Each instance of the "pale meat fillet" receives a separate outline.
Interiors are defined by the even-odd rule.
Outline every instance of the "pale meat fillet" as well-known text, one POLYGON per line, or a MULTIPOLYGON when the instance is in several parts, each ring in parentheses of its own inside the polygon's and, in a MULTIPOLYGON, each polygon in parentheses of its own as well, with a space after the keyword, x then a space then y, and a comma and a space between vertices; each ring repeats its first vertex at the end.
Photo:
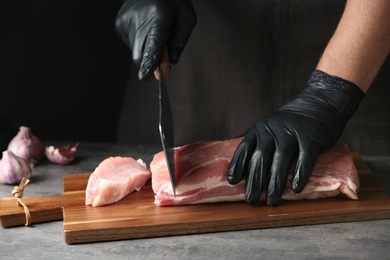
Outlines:
POLYGON ((142 160, 137 160, 137 161, 130 157, 109 157, 101 162, 89 178, 86 190, 86 199, 85 204, 95 207, 114 203, 120 200, 135 190, 139 191, 145 184, 151 175, 150 171, 142 160))
MULTIPOLYGON (((227 181, 227 173, 229 164, 236 148, 241 140, 241 138, 237 138, 232 140, 222 141, 197 143, 175 148, 176 172, 177 176, 176 199, 173 195, 172 189, 163 152, 156 154, 151 162, 150 167, 152 174, 152 187, 155 194, 155 204, 160 206, 169 205, 176 205, 210 203, 228 201, 244 201, 245 179, 236 185, 230 185, 227 181)), ((338 144, 320 154, 318 158, 308 183, 303 191, 298 194, 294 193, 291 188, 291 182, 292 176, 290 175, 286 188, 282 197, 283 200, 289 200, 312 199, 334 197, 343 194, 351 199, 358 199, 357 194, 359 187, 359 181, 350 150, 346 144, 338 144)), ((263 193, 261 200, 265 200, 265 193, 263 193)))

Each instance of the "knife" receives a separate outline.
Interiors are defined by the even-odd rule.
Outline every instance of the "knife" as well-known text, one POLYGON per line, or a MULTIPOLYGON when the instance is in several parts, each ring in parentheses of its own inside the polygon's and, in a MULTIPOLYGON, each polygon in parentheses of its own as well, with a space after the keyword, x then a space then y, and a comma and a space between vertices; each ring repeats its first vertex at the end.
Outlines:
POLYGON ((159 81, 158 85, 159 91, 159 128, 160 136, 168 168, 168 170, 172 187, 174 196, 176 197, 176 177, 175 168, 174 145, 174 138, 173 123, 172 112, 170 103, 165 83, 162 65, 160 64, 158 69, 159 71, 159 75, 158 79, 159 81))

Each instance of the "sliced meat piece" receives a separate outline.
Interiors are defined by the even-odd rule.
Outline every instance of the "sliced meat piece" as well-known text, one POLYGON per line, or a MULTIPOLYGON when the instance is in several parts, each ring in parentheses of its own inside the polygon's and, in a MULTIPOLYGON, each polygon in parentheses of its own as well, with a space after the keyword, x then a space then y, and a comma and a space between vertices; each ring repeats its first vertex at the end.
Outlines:
POLYGON ((139 191, 145 184, 148 179, 150 178, 151 174, 149 170, 141 159, 137 160, 137 161, 130 157, 109 157, 100 163, 93 173, 90 175, 86 190, 86 199, 85 204, 95 207, 114 203, 120 200, 135 190, 139 191))
MULTIPOLYGON (((227 181, 227 173, 230 161, 238 145, 242 139, 237 138, 232 140, 211 142, 202 142, 175 148, 176 172, 177 176, 176 199, 173 194, 166 163, 164 153, 161 152, 155 155, 150 165, 152 176, 152 187, 155 194, 155 204, 160 206, 222 202, 223 201, 244 201, 245 179, 236 185, 230 185, 227 181)), ((296 194, 292 191, 291 186, 292 175, 290 175, 286 189, 282 197, 285 200, 313 199, 331 197, 343 194, 352 199, 358 199, 357 194, 359 187, 359 181, 350 151, 347 145, 343 144, 338 144, 320 154, 313 170, 312 175, 305 189, 301 193, 296 194)), ((265 200, 265 193, 263 193, 261 200, 265 200)))

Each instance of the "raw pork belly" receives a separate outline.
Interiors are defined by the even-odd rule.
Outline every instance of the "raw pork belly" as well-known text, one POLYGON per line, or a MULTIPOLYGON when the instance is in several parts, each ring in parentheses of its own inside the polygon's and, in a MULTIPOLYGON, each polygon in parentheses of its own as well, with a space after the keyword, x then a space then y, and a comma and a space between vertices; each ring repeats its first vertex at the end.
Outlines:
MULTIPOLYGON (((171 205, 210 203, 226 201, 241 201, 245 200, 244 194, 245 190, 245 179, 236 185, 230 185, 227 181, 227 173, 230 161, 238 145, 242 139, 237 138, 233 140, 209 142, 201 142, 175 148, 175 154, 177 181, 176 197, 174 197, 163 152, 156 154, 151 162, 150 167, 152 174, 152 187, 155 194, 155 204, 160 206, 171 205)), ((352 199, 358 199, 357 194, 359 187, 359 181, 350 151, 347 145, 343 144, 338 144, 319 155, 311 176, 308 183, 305 188, 301 193, 297 194, 292 191, 291 187, 292 173, 290 176, 282 197, 283 200, 315 199, 319 198, 334 197, 340 194, 343 194, 352 199)), ((261 200, 265 200, 265 193, 263 193, 261 200)))
POLYGON ((93 173, 90 175, 86 190, 86 199, 85 204, 95 207, 114 203, 120 200, 135 190, 139 191, 145 184, 151 175, 150 171, 146 167, 145 163, 139 159, 137 161, 130 157, 109 157, 100 163, 93 173))

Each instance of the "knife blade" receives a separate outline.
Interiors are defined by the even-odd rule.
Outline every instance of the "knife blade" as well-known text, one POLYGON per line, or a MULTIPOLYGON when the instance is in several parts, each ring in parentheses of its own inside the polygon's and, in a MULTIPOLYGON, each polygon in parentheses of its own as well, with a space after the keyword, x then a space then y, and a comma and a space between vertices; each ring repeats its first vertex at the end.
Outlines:
POLYGON ((176 173, 175 168, 174 145, 174 141, 173 120, 171 107, 165 83, 163 72, 161 66, 159 66, 159 85, 158 83, 159 91, 159 128, 160 136, 168 168, 168 170, 172 187, 174 196, 176 197, 176 173))

